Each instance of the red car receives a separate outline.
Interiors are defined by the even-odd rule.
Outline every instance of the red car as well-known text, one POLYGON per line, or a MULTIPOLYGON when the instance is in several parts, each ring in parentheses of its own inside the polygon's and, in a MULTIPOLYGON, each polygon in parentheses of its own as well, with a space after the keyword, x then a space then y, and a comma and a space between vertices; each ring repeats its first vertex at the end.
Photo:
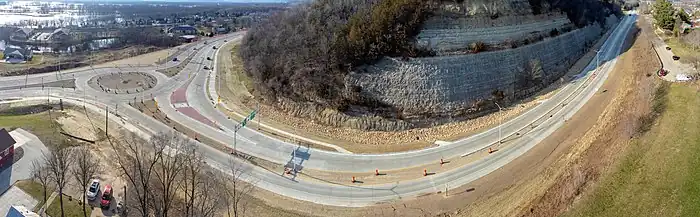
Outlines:
POLYGON ((108 184, 104 186, 103 194, 100 205, 101 205, 102 208, 109 208, 111 203, 112 195, 112 186, 108 184))

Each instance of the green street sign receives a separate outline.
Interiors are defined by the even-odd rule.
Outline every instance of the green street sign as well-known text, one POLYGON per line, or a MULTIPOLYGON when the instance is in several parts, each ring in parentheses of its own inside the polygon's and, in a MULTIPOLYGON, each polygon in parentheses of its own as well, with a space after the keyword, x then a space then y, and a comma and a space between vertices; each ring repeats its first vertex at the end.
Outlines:
POLYGON ((249 115, 247 119, 252 120, 253 120, 257 112, 257 110, 253 110, 255 111, 252 111, 250 115, 249 115))
POLYGON ((241 122, 241 126, 244 127, 245 127, 246 123, 247 125, 248 118, 247 117, 241 122))
POLYGON ((253 119, 255 116, 257 112, 257 110, 255 110, 251 112, 245 119, 241 121, 241 127, 245 127, 248 121, 254 120, 253 119))

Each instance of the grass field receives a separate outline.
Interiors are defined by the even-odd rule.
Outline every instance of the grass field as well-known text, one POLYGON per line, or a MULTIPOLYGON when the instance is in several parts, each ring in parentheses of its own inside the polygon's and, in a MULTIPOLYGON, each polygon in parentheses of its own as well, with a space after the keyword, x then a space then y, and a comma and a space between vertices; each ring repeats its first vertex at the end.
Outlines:
MULTIPOLYGON (((73 198, 73 200, 69 200, 67 196, 63 196, 64 204, 64 211, 65 217, 79 217, 83 216, 82 205, 78 203, 78 198, 73 198)), ((59 199, 58 195, 51 203, 46 212, 50 216, 61 216, 61 212, 59 199)), ((91 210, 89 205, 86 205, 87 216, 90 216, 92 210, 91 210)))
POLYGON ((619 165, 608 175, 602 179, 596 187, 570 210, 565 216, 700 216, 700 123, 700 95, 697 88, 678 84, 672 84, 668 91, 665 110, 646 134, 632 141, 629 146, 619 165))
POLYGON ((64 113, 53 111, 51 111, 51 118, 48 111, 44 111, 31 114, 22 114, 22 112, 17 114, 18 111, 0 111, 0 128, 5 128, 9 131, 13 130, 16 128, 21 128, 36 135, 37 137, 47 145, 51 143, 62 144, 68 140, 60 133, 60 125, 54 121, 59 117, 64 113))

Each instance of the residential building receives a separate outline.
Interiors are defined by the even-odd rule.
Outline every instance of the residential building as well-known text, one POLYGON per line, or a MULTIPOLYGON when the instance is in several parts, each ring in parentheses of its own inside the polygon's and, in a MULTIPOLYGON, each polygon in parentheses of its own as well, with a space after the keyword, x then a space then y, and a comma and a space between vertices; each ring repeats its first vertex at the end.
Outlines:
POLYGON ((27 28, 19 28, 13 32, 10 37, 12 40, 19 41, 26 41, 30 38, 33 31, 33 29, 27 28))
POLYGON ((13 158, 14 154, 14 146, 16 142, 12 137, 7 131, 7 130, 3 128, 1 129, 0 130, 0 168, 1 168, 12 163, 13 158))
POLYGON ((32 52, 30 49, 24 48, 17 46, 7 46, 3 52, 3 58, 8 62, 14 62, 31 61, 33 56, 32 52))
POLYGON ((212 30, 211 31, 216 34, 224 34, 229 32, 229 29, 225 27, 212 27, 212 30))
POLYGON ((55 30, 51 33, 51 34, 49 38, 50 41, 58 42, 62 42, 70 39, 70 37, 69 33, 70 33, 69 29, 64 28, 60 28, 55 30))
POLYGON ((51 43, 57 43, 64 42, 71 39, 69 38, 71 38, 69 29, 63 28, 59 28, 52 31, 46 32, 42 32, 35 34, 33 35, 35 36, 30 37, 30 41, 40 42, 51 43))

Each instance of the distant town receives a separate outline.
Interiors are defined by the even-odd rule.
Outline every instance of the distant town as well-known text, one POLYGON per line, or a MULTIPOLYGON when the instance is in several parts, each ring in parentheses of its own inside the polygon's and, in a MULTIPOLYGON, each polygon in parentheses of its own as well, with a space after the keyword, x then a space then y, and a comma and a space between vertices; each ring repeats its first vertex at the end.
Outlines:
MULTIPOLYGON (((286 8, 287 4, 200 3, 173 3, 125 2, 114 3, 98 2, 15 1, 0 1, 0 37, 0 51, 2 51, 2 61, 6 63, 35 63, 34 66, 51 59, 58 63, 58 56, 79 56, 88 52, 92 55, 101 50, 111 50, 136 46, 149 48, 131 54, 135 55, 198 40, 201 38, 243 30, 264 19, 272 13, 286 8), (36 55, 42 55, 41 60, 33 60, 36 55)), ((12 74, 17 71, 29 70, 28 67, 15 66, 7 67, 0 66, 0 74, 12 74)), ((114 59, 103 59, 107 61, 114 59)))

